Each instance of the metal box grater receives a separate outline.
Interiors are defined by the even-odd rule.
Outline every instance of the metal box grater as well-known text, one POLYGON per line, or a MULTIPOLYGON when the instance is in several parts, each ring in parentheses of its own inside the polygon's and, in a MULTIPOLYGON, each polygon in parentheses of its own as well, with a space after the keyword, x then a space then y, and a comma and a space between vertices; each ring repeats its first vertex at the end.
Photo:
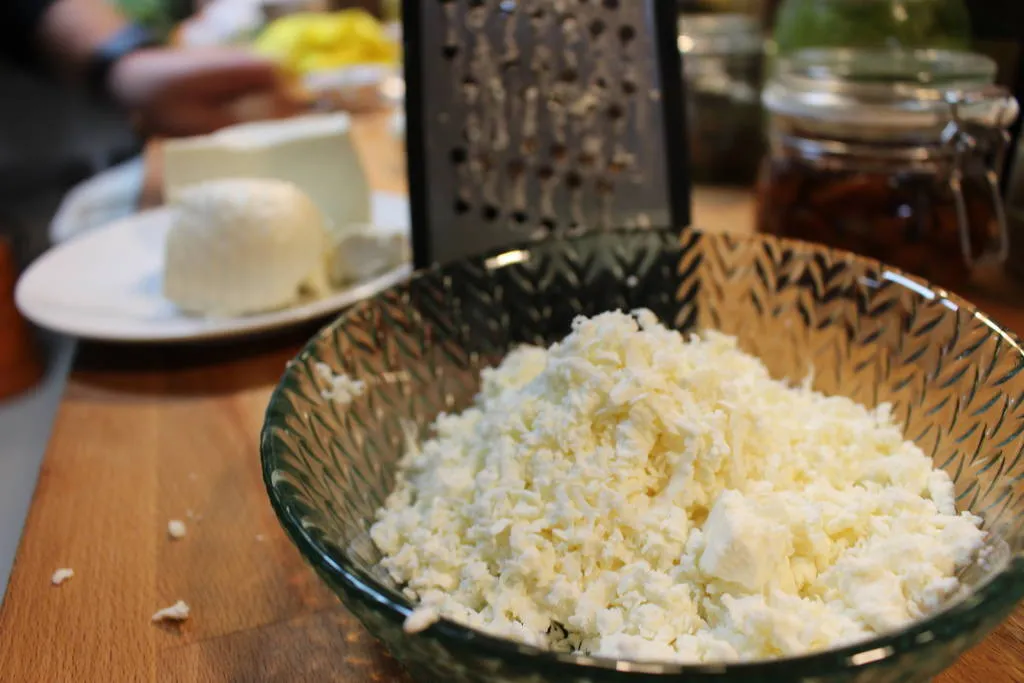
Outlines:
POLYGON ((687 226, 691 217, 682 67, 678 48, 676 2, 667 0, 405 0, 403 5, 409 174, 415 265, 425 267, 534 238, 616 227, 687 226))

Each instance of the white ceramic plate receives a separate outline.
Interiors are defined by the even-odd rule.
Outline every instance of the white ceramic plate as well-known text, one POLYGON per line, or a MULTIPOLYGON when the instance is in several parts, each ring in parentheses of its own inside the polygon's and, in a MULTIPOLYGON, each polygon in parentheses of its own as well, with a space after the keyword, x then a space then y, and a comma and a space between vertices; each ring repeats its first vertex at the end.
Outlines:
MULTIPOLYGON (((246 336, 296 325, 329 315, 408 278, 411 267, 405 264, 372 280, 284 310, 236 318, 204 318, 185 315, 161 295, 164 260, 164 239, 170 225, 168 209, 156 209, 124 218, 55 247, 38 259, 21 277, 16 290, 16 301, 20 312, 39 326, 69 335, 96 340, 124 342, 183 342, 246 336)), ((383 193, 373 196, 374 222, 381 225, 406 226, 409 222, 407 198, 383 193)))

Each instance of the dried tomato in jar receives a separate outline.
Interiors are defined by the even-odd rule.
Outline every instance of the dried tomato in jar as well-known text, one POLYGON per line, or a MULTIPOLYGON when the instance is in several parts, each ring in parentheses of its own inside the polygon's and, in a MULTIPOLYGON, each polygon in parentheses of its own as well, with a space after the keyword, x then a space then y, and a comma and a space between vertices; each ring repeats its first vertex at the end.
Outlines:
POLYGON ((997 173, 1006 145, 1006 130, 1018 114, 1017 102, 993 83, 996 67, 988 58, 963 52, 830 50, 805 50, 779 61, 776 74, 763 95, 769 120, 770 151, 763 165, 757 193, 757 225, 761 232, 825 244, 875 258, 951 289, 959 289, 969 281, 973 267, 978 261, 1006 258, 1006 229, 997 173))

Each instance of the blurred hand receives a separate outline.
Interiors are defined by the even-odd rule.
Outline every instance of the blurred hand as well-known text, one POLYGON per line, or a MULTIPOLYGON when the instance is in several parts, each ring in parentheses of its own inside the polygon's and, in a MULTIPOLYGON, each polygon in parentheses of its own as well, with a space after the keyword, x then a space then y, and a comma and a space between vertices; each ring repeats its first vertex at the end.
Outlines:
POLYGON ((120 104, 130 110, 142 133, 164 136, 185 136, 205 134, 240 121, 290 116, 303 110, 304 104, 273 62, 244 50, 231 48, 162 48, 139 51, 122 58, 111 71, 109 84, 112 94, 120 104))

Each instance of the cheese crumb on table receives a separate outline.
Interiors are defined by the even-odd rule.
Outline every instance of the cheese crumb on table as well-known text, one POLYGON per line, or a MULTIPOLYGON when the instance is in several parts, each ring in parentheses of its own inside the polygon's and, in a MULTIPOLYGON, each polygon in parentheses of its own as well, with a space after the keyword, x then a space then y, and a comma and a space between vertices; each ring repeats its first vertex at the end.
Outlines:
POLYGON ((183 539, 187 533, 186 525, 181 520, 173 519, 168 522, 167 532, 170 537, 175 540, 183 539))
POLYGON ((58 568, 53 574, 51 578, 51 584, 54 586, 60 586, 74 576, 74 570, 69 568, 58 568))
POLYGON ((179 600, 172 606, 158 610, 152 617, 152 622, 171 621, 181 622, 188 619, 190 614, 190 607, 183 601, 179 600))
POLYGON ((739 350, 735 339, 713 331, 688 338, 661 325, 650 311, 610 313, 575 321, 571 335, 551 348, 523 347, 510 353, 498 368, 483 370, 480 393, 469 410, 437 417, 432 437, 405 453, 394 488, 370 532, 383 557, 382 565, 419 605, 406 627, 417 627, 435 614, 485 632, 552 649, 628 659, 693 662, 749 660, 798 655, 842 645, 900 627, 936 609, 957 586, 955 573, 983 543, 979 517, 955 511, 953 484, 916 445, 904 439, 886 404, 870 410, 842 396, 829 396, 772 379, 762 361, 739 350))

